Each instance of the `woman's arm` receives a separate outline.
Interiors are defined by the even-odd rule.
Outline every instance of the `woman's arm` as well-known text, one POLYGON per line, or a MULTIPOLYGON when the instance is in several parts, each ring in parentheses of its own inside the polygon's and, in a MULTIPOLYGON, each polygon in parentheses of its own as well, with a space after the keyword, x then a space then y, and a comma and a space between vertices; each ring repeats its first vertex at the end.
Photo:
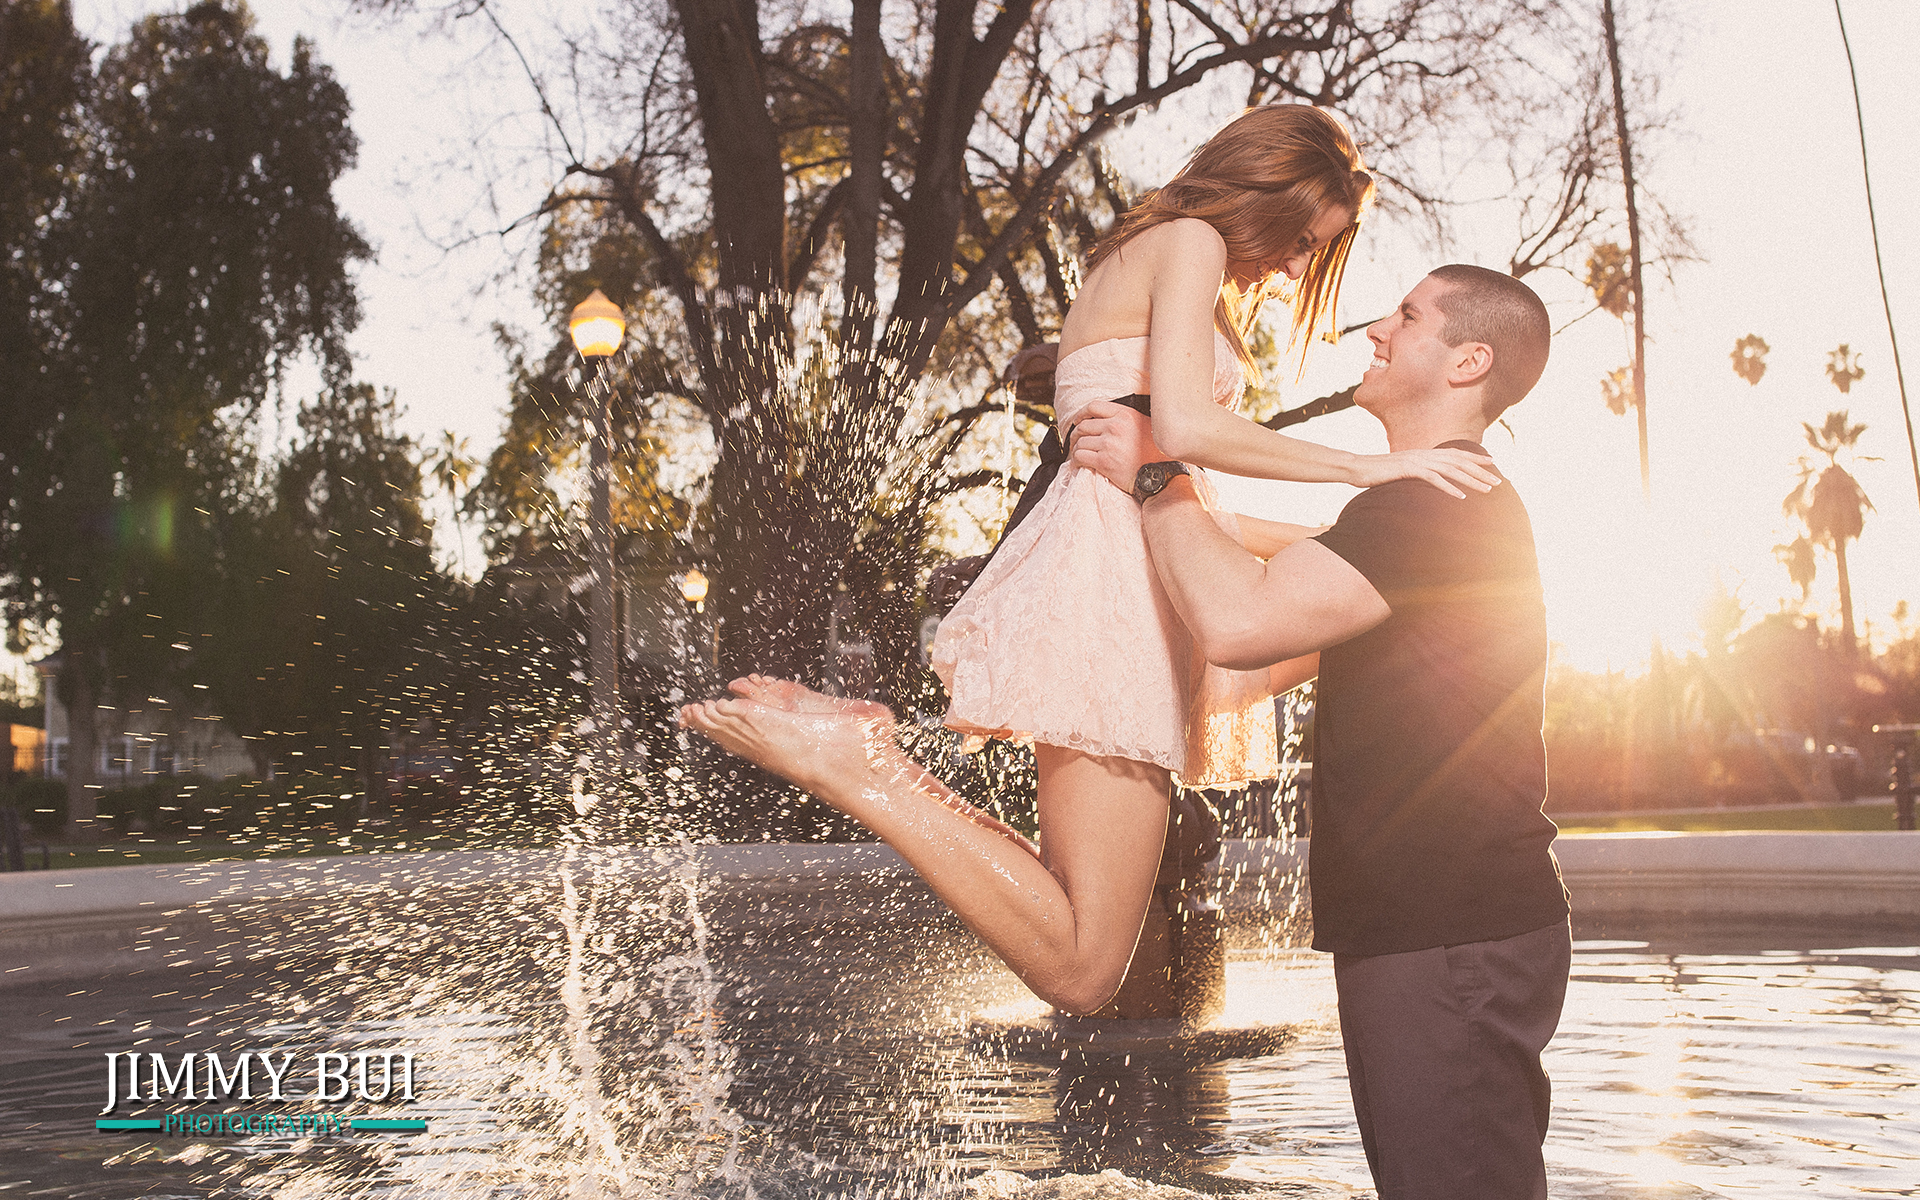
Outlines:
POLYGON ((1486 492, 1499 481, 1475 456, 1456 450, 1433 449, 1364 456, 1297 439, 1262 427, 1212 402, 1215 359, 1214 310, 1227 266, 1224 241, 1210 225, 1195 218, 1163 224, 1136 239, 1148 261, 1142 265, 1150 272, 1150 384, 1154 440, 1174 459, 1245 477, 1311 482, 1339 482, 1364 487, 1399 478, 1420 478, 1458 497, 1463 486, 1486 492))
MULTIPOLYGON (((1356 569, 1322 545, 1302 539, 1263 564, 1230 537, 1200 505, 1192 479, 1175 478, 1142 508, 1153 565, 1197 647, 1211 664, 1241 670, 1269 668, 1268 687, 1277 695, 1318 674, 1318 651, 1363 633, 1391 615, 1388 604, 1356 569)), ((1123 406, 1096 402, 1099 412, 1079 425, 1071 455, 1075 465, 1097 471, 1115 486, 1130 486, 1143 463, 1161 460, 1147 423, 1138 413, 1123 406)))

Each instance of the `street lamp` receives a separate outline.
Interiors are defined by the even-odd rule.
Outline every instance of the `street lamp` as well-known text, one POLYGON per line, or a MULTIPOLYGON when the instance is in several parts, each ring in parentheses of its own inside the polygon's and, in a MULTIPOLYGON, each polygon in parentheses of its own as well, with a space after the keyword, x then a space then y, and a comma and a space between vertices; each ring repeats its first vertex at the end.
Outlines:
POLYGON ((616 567, 610 501, 610 382, 604 374, 605 360, 619 349, 626 325, 620 309, 597 288, 573 309, 568 326, 574 345, 589 365, 588 394, 593 403, 593 435, 590 446, 590 567, 593 580, 589 614, 590 690, 592 713, 603 765, 610 765, 617 742, 618 687, 613 591, 616 567))
MULTIPOLYGON (((704 602, 709 590, 709 580, 698 567, 690 567, 682 577, 680 587, 682 598, 695 614, 704 613, 704 602)), ((714 632, 714 644, 712 648, 714 667, 718 669, 717 626, 714 632)))
POLYGON ((704 612, 704 599, 708 593, 709 583, 705 574, 696 567, 688 570, 682 578, 681 593, 684 601, 700 612, 704 612))
POLYGON ((569 322, 569 333, 578 351, 585 357, 607 357, 617 351, 624 337, 625 321, 621 310, 597 288, 573 309, 569 322))

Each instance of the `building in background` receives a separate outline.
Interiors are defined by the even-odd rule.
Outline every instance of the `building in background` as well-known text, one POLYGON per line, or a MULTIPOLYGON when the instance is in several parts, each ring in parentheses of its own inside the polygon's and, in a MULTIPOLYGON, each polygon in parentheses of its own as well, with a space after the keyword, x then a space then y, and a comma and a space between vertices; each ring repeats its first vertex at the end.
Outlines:
MULTIPOLYGON (((682 597, 681 584, 686 572, 673 564, 660 561, 640 538, 623 534, 618 549, 614 603, 616 656, 622 667, 622 694, 632 691, 638 682, 665 672, 685 673, 709 655, 711 618, 696 612, 682 597)), ((566 614, 591 585, 591 571, 564 546, 537 545, 528 537, 509 559, 490 568, 488 576, 498 579, 517 604, 542 606, 555 613, 566 614)))
MULTIPOLYGON (((136 786, 159 776, 198 775, 217 779, 266 773, 250 753, 245 740, 219 717, 186 700, 151 697, 137 706, 98 706, 93 714, 99 759, 95 765, 96 779, 105 789, 136 786)), ((33 664, 41 679, 47 722, 36 747, 35 772, 49 778, 67 777, 72 715, 61 700, 57 683, 63 657, 57 652, 33 664)))
POLYGON ((40 773, 44 759, 46 738, 44 729, 10 722, 7 727, 11 769, 15 774, 30 775, 40 773))

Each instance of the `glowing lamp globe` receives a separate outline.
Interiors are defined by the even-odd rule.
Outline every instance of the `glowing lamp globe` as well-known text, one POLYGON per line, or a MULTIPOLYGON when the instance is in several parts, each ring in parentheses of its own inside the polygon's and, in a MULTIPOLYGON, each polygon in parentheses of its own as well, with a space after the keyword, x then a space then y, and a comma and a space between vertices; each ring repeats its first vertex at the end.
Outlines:
POLYGON ((572 310, 568 327, 571 338, 580 354, 585 357, 608 357, 617 351, 624 337, 625 323, 621 310, 596 288, 590 295, 572 310))
POLYGON ((697 568, 691 568, 684 575, 681 584, 681 593, 685 601, 690 604, 701 604, 708 594, 709 584, 707 577, 697 568))

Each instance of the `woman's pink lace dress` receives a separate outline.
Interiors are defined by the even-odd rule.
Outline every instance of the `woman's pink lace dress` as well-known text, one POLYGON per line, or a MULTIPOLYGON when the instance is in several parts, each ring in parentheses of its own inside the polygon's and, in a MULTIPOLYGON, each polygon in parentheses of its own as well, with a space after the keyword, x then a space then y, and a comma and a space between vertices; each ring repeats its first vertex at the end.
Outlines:
MULTIPOLYGON (((969 750, 989 737, 1041 742, 1092 754, 1153 763, 1172 770, 1189 786, 1224 786, 1278 774, 1278 751, 1266 673, 1225 672, 1198 657, 1148 558, 1138 505, 1099 475, 1068 462, 1029 516, 1010 533, 987 567, 939 627, 930 658, 952 697, 945 724, 970 736, 969 750)), ((1056 364, 1056 427, 1066 430, 1089 402, 1149 391, 1147 337, 1108 340, 1077 349, 1056 364)), ((1217 334, 1213 397, 1221 406, 1234 407, 1244 388, 1241 366, 1224 337, 1217 334)), ((1215 489, 1198 470, 1194 477, 1203 503, 1228 533, 1239 536, 1233 514, 1218 510, 1215 489)))

